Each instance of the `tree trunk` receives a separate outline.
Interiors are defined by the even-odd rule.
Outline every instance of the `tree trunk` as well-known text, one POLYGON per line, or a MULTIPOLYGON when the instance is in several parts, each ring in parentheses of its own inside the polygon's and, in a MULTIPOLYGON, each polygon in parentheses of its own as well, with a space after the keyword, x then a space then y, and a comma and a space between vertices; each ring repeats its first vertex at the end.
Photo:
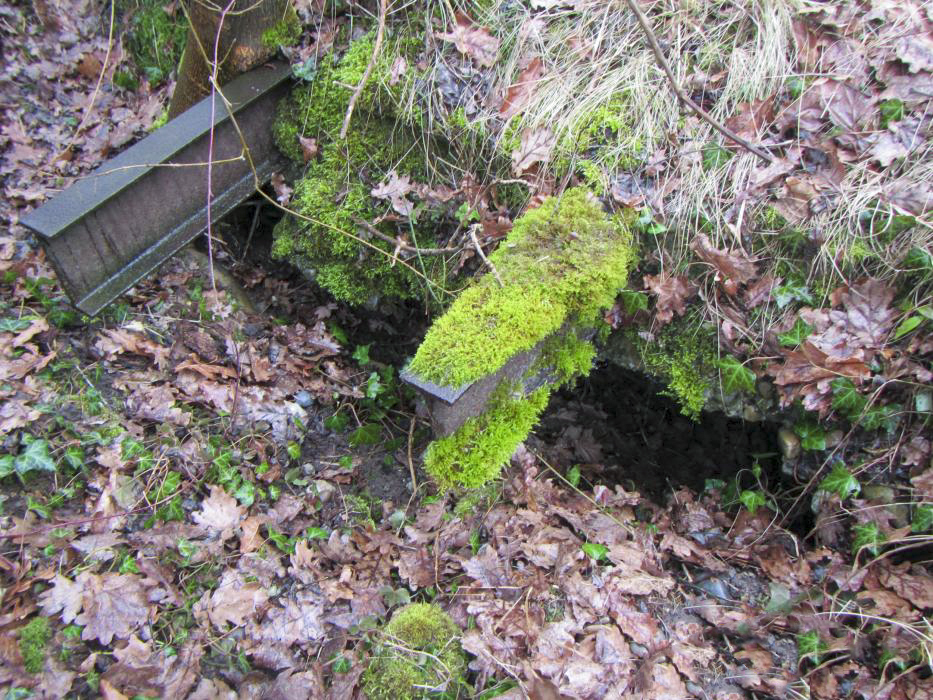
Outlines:
MULTIPOLYGON (((232 0, 233 5, 224 17, 216 53, 220 64, 218 71, 218 84, 223 85, 234 77, 264 62, 274 54, 275 49, 262 46, 261 35, 285 16, 288 0, 232 0)), ((188 35, 177 82, 169 108, 169 119, 175 117, 209 94, 215 44, 223 10, 231 0, 191 0, 188 9, 190 20, 188 35)))

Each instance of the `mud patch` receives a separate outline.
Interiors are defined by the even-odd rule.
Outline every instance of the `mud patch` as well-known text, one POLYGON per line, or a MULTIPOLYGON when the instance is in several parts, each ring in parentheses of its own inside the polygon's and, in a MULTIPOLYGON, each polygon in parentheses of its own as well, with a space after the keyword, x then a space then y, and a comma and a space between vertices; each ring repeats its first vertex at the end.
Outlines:
POLYGON ((754 423, 728 417, 720 412, 704 412, 696 422, 682 415, 677 402, 660 394, 665 387, 644 375, 610 364, 597 367, 586 379, 554 396, 535 433, 535 445, 560 465, 578 465, 584 477, 596 483, 619 483, 659 499, 671 489, 686 486, 697 491, 702 490, 708 479, 732 480, 742 469, 751 469, 757 462, 765 475, 777 478, 780 465, 776 440, 778 425, 770 422, 754 423))

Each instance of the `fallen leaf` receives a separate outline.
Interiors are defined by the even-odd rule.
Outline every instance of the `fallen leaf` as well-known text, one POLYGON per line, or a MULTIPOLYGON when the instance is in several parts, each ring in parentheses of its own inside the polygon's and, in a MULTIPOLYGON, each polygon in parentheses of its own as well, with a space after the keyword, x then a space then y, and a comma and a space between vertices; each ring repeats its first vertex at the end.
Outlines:
POLYGON ((458 11, 455 17, 455 23, 451 32, 447 33, 435 33, 436 38, 452 42, 460 53, 470 57, 480 66, 488 68, 494 64, 497 57, 499 46, 499 40, 491 35, 489 31, 482 27, 477 27, 467 15, 458 11))
POLYGON ((898 40, 895 46, 895 55, 907 65, 910 73, 927 72, 933 71, 933 39, 926 33, 918 33, 905 36, 898 40))
POLYGON ((212 484, 210 496, 202 501, 202 509, 191 514, 194 522, 212 531, 220 533, 220 540, 226 540, 233 536, 234 530, 243 518, 247 508, 238 505, 236 499, 226 493, 222 487, 212 484))
POLYGON ((757 269, 755 264, 745 253, 736 253, 726 250, 721 250, 714 247, 706 234, 699 233, 694 238, 690 245, 699 258, 713 266, 718 271, 718 276, 726 291, 733 296, 737 290, 736 284, 745 284, 757 276, 757 269))
POLYGON ((695 285, 684 276, 645 275, 643 280, 645 288, 657 296, 656 309, 656 317, 659 323, 665 324, 671 321, 675 313, 682 316, 686 309, 686 303, 697 291, 695 285))
POLYGON ((527 128, 523 130, 521 134, 519 147, 511 153, 513 173, 519 175, 523 173, 536 163, 547 161, 556 142, 554 135, 551 129, 545 127, 536 129, 527 128))
POLYGON ((409 216, 414 208, 414 204, 405 196, 414 189, 411 183, 410 177, 406 175, 400 176, 393 170, 387 174, 387 180, 371 190, 371 195, 376 198, 389 200, 394 210, 404 216, 409 216))
POLYGON ((523 112, 530 102, 538 82, 544 75, 544 67, 540 57, 535 56, 525 69, 520 72, 515 82, 507 89, 506 94, 499 108, 499 114, 506 121, 512 117, 523 112))
POLYGON ((82 612, 74 618, 76 624, 83 625, 82 637, 85 641, 96 639, 103 645, 109 645, 114 637, 122 639, 129 637, 149 619, 149 605, 145 589, 139 576, 131 574, 106 573, 99 576, 88 572, 82 572, 75 580, 82 588, 82 612))
POLYGON ((289 203, 293 190, 286 182, 284 176, 280 173, 275 173, 270 177, 270 182, 276 195, 277 202, 283 206, 285 206, 289 203))

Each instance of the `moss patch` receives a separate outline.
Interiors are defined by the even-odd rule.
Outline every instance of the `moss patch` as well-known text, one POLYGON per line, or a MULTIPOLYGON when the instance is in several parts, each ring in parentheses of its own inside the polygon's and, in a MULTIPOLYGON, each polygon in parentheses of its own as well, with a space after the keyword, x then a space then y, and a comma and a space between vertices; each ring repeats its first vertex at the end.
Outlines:
POLYGON ((476 488, 497 477, 517 446, 528 434, 547 405, 550 393, 550 387, 543 387, 523 398, 520 387, 505 383, 499 387, 491 398, 485 412, 479 416, 469 419, 455 432, 432 443, 425 454, 424 463, 426 471, 444 488, 457 486, 476 488))
MULTIPOLYGON (((421 292, 424 282, 406 266, 392 264, 392 246, 380 240, 371 240, 377 251, 346 234, 357 234, 356 218, 372 222, 387 210, 386 203, 372 199, 370 190, 385 179, 391 170, 414 181, 425 180, 424 157, 415 131, 401 122, 389 91, 383 88, 381 73, 389 70, 394 55, 408 44, 390 41, 356 106, 346 140, 338 138, 353 89, 359 83, 373 52, 373 37, 371 33, 353 42, 339 61, 331 53, 321 59, 313 81, 297 88, 279 106, 272 133, 280 150, 299 164, 305 164, 301 138, 316 139, 319 154, 307 164, 304 176, 297 182, 290 206, 300 217, 286 217, 276 226, 273 253, 313 273, 317 282, 343 301, 360 304, 375 296, 410 298, 421 292)), ((442 259, 427 258, 410 261, 414 268, 430 279, 442 280, 445 272, 442 259)), ((422 247, 435 243, 431 226, 414 222, 407 235, 422 247)), ((396 231, 383 225, 385 234, 395 237, 396 231)))
POLYGON ((463 294, 431 328, 412 361, 410 370, 439 385, 458 386, 499 370, 514 354, 531 348, 571 319, 582 325, 592 325, 601 309, 611 306, 619 289, 624 285, 632 257, 630 232, 618 217, 607 217, 597 199, 583 187, 567 190, 561 198, 552 197, 517 220, 508 237, 490 257, 505 285, 500 287, 494 276, 487 274, 463 294))
MULTIPOLYGON (((128 31, 123 39, 138 69, 140 77, 144 77, 154 85, 164 82, 178 65, 184 47, 187 34, 187 24, 183 13, 179 10, 173 15, 169 15, 165 10, 166 3, 159 0, 124 0, 118 3, 118 11, 131 15, 128 31)), ((136 89, 129 85, 122 85, 131 89, 136 89)))
POLYGON ((415 603, 398 610, 384 629, 384 641, 376 644, 371 662, 362 678, 363 691, 369 700, 415 700, 423 698, 449 698, 466 697, 464 676, 466 669, 466 658, 460 643, 460 630, 450 617, 438 605, 415 603))
POLYGON ((51 637, 51 631, 47 619, 38 616, 19 630, 19 647, 23 660, 24 668, 31 673, 39 673, 45 665, 46 647, 51 637))

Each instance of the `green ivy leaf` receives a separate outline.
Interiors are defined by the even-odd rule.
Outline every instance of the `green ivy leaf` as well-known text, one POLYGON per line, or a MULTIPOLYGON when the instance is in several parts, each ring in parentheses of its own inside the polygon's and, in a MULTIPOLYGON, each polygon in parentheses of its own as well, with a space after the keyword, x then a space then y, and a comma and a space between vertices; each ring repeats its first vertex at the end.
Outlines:
POLYGON ((350 446, 354 448, 365 445, 375 445, 380 442, 382 433, 381 426, 377 423, 367 423, 353 431, 350 435, 348 441, 350 446))
POLYGON ((733 393, 742 391, 753 392, 755 389, 756 376, 754 372, 746 367, 734 357, 730 356, 725 356, 719 361, 718 365, 721 371, 722 383, 723 389, 728 393, 733 393))
POLYGON ((740 502, 753 516, 757 512, 758 508, 768 505, 767 499, 760 490, 743 490, 738 497, 740 502))
POLYGON ((897 340, 914 330, 922 324, 924 320, 920 315, 911 315, 903 320, 898 326, 894 335, 894 340, 897 340))
POLYGON ((296 442, 292 441, 292 442, 287 443, 286 448, 287 453, 292 460, 298 460, 301 455, 301 446, 296 442))
POLYGON ((813 451, 826 449, 826 440, 825 431, 817 424, 813 422, 805 422, 794 425, 794 431, 801 439, 801 444, 802 448, 813 451))
POLYGON ((14 459, 12 455, 7 454, 0 456, 0 478, 3 478, 12 474, 15 472, 14 459))
POLYGON ((778 340, 782 346, 791 347, 795 347, 800 344, 813 332, 814 328, 808 324, 802 319, 798 317, 795 322, 794 326, 788 331, 777 335, 778 340))
POLYGON ((43 471, 54 472, 56 469, 56 465, 49 453, 49 443, 44 439, 37 439, 30 439, 24 452, 17 457, 14 464, 15 471, 21 476, 34 471, 43 471))
POLYGON ((357 346, 352 354, 352 358, 357 361, 361 365, 365 365, 371 362, 369 355, 371 344, 357 346))
POLYGON ((837 378, 832 381, 831 385, 833 392, 832 407, 847 417, 853 420, 862 414, 867 403, 867 399, 859 393, 851 379, 845 378, 837 378))
POLYGON ((312 540, 328 540, 331 532, 324 528, 316 527, 308 527, 305 532, 305 538, 312 540))
POLYGON ((915 509, 911 523, 911 532, 916 533, 924 533, 933 530, 933 505, 929 504, 924 504, 919 506, 915 509))
POLYGON ((649 300, 647 294, 625 290, 620 295, 621 305, 625 313, 632 316, 640 310, 647 310, 649 305, 649 300))
POLYGON ((933 270, 933 254, 922 248, 914 247, 909 250, 904 260, 904 266, 910 270, 915 271, 929 271, 933 270))
POLYGON ((873 522, 856 524, 853 529, 852 552, 857 555, 863 548, 866 549, 874 556, 878 555, 880 546, 886 539, 884 535, 877 524, 873 522))
POLYGON ((581 473, 578 465, 573 465, 568 471, 566 476, 567 480, 573 487, 577 487, 581 479, 581 473))
POLYGON ((17 319, 9 318, 0 319, 0 332, 4 332, 17 333, 27 329, 31 323, 32 318, 23 318, 17 319))
POLYGON ((893 403, 882 405, 875 405, 863 413, 860 423, 865 430, 876 430, 883 429, 890 434, 895 432, 900 421, 900 416, 901 408, 900 404, 893 403))
POLYGON ((349 420, 347 414, 338 412, 330 416, 324 420, 324 426, 329 430, 336 432, 343 432, 346 428, 349 420))
POLYGON ((784 284, 774 288, 771 293, 779 308, 783 309, 789 304, 794 301, 812 304, 813 300, 811 295, 807 287, 804 283, 794 280, 789 280, 784 284))
POLYGON ((232 495, 239 501, 241 505, 248 507, 254 504, 255 498, 255 487, 252 482, 244 481, 235 489, 232 495))
POLYGON ((586 542, 582 544, 582 551, 591 559, 596 562, 598 562, 606 558, 608 553, 608 547, 605 545, 597 543, 586 542))
POLYGON ((365 394, 367 398, 372 399, 377 398, 383 389, 379 374, 376 372, 372 372, 367 379, 365 394))
POLYGON ((844 500, 850 496, 857 495, 860 491, 860 484, 857 478, 843 465, 838 464, 833 467, 831 473, 820 483, 820 488, 826 491, 837 494, 840 499, 844 500))

